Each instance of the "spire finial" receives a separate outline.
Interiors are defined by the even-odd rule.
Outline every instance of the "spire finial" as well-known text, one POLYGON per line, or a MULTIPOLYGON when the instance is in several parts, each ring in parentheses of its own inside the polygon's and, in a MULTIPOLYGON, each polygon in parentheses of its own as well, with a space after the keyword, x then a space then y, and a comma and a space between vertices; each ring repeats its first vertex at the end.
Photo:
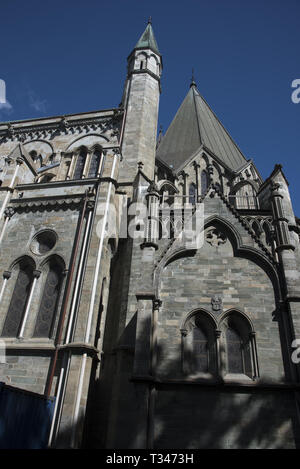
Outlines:
POLYGON ((190 87, 195 86, 196 86, 196 84, 194 74, 194 68, 192 68, 192 74, 190 87))
POLYGON ((149 16, 148 20, 148 24, 152 24, 152 16, 149 16))

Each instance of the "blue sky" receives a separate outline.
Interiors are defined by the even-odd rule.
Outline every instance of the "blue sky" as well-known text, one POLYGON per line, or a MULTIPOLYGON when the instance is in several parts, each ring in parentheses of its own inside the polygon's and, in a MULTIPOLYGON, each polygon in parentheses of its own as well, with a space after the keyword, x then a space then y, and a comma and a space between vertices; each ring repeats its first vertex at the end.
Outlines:
POLYGON ((295 211, 300 217, 300 162, 299 157, 300 105, 292 102, 292 81, 300 78, 299 46, 300 42, 300 0, 180 0, 140 1, 136 0, 95 1, 54 0, 50 2, 13 0, 9 2, 1 2, 1 27, 0 31, 1 57, 0 78, 6 81, 8 106, 0 108, 0 120, 5 121, 64 114, 117 107, 121 99, 126 70, 126 59, 145 28, 148 17, 152 16, 154 32, 163 58, 163 71, 159 121, 165 131, 189 89, 191 74, 194 67, 198 88, 239 146, 247 158, 253 158, 263 177, 268 177, 276 163, 281 163, 289 183, 295 211))

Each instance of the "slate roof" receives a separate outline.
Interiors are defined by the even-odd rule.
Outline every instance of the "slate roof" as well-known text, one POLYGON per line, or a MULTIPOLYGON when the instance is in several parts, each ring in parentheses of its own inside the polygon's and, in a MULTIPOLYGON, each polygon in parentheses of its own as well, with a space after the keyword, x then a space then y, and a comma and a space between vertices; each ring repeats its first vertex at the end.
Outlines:
POLYGON ((167 131, 160 143, 157 149, 157 157, 163 161, 169 166, 172 165, 175 172, 199 149, 203 146, 207 149, 230 169, 235 171, 247 162, 247 160, 214 113, 199 92, 194 82, 193 82, 187 95, 181 105, 167 131))

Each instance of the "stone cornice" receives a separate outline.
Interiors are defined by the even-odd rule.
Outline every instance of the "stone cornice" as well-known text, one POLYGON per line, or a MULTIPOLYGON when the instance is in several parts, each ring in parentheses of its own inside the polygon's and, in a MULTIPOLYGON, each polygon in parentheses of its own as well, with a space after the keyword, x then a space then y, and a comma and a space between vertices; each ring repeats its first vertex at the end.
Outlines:
POLYGON ((10 123, 0 125, 0 142, 12 141, 25 143, 27 141, 42 139, 50 140, 62 134, 75 136, 84 132, 87 136, 89 132, 105 133, 110 130, 114 133, 119 130, 120 122, 123 116, 123 109, 113 109, 109 115, 99 116, 84 116, 77 118, 74 116, 62 116, 58 118, 50 118, 37 121, 29 121, 10 123))
POLYGON ((54 211, 70 209, 71 210, 77 209, 83 203, 84 195, 86 194, 81 194, 76 196, 65 196, 57 197, 26 199, 21 199, 22 201, 20 203, 20 199, 14 199, 10 202, 13 206, 13 210, 19 213, 32 211, 32 212, 45 210, 50 211, 54 210, 54 211))

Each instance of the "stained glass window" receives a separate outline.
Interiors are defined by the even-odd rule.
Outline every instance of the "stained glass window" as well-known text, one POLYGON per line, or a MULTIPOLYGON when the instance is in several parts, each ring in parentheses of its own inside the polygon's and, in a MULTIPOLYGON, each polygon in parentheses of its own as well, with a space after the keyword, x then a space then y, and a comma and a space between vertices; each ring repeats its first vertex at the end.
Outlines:
POLYGON ((227 373, 244 373, 243 356, 242 345, 242 341, 238 331, 231 327, 228 327, 226 331, 227 358, 227 373))
POLYGON ((101 151, 99 150, 95 150, 92 155, 91 160, 88 177, 96 177, 99 169, 99 167, 101 156, 101 151))
POLYGON ((87 153, 85 149, 82 149, 77 157, 76 165, 73 177, 73 179, 81 179, 83 174, 84 167, 86 158, 86 153, 87 153))
POLYGON ((196 326, 193 330, 193 357, 195 372, 208 372, 208 340, 202 328, 196 326))
POLYGON ((61 286, 62 274, 61 269, 58 265, 54 263, 50 263, 49 269, 46 280, 36 324, 33 336, 36 337, 51 337, 51 335, 53 324, 57 310, 58 303, 61 286))
POLYGON ((208 188, 208 176, 206 171, 204 169, 201 174, 201 195, 203 196, 206 192, 208 188))
POLYGON ((20 268, 10 303, 7 315, 2 332, 2 336, 7 337, 17 337, 19 331, 21 326, 22 319, 24 315, 30 292, 33 279, 33 268, 29 265, 25 263, 20 263, 20 268))

